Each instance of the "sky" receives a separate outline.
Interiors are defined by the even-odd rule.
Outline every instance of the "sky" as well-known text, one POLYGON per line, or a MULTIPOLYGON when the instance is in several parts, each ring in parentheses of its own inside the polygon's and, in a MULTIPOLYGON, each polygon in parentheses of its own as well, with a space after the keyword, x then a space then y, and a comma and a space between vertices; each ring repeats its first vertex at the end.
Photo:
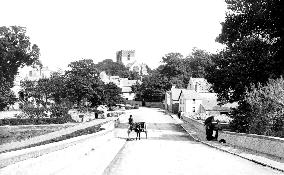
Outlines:
POLYGON ((140 62, 144 62, 151 68, 156 68, 161 62, 163 56, 168 53, 173 52, 179 52, 185 56, 189 55, 194 47, 214 53, 224 47, 220 44, 215 42, 216 37, 221 33, 221 24, 225 19, 226 3, 222 0, 23 0, 0 0, 1 7, 0 14, 0 26, 10 26, 14 25, 26 27, 28 36, 33 44, 37 44, 40 49, 40 59, 44 66, 48 66, 52 70, 59 69, 65 69, 70 62, 82 59, 93 59, 95 63, 107 59, 116 60, 116 52, 120 50, 135 50, 135 58, 140 62))

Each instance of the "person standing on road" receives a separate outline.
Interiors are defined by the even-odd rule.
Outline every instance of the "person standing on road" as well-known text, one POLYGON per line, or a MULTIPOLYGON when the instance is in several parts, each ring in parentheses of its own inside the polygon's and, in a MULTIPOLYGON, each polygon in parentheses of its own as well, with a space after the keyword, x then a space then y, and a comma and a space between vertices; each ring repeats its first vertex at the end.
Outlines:
POLYGON ((128 120, 129 125, 130 129, 132 127, 134 122, 133 123, 133 118, 131 114, 128 120))
POLYGON ((181 111, 178 111, 178 118, 181 119, 181 111))

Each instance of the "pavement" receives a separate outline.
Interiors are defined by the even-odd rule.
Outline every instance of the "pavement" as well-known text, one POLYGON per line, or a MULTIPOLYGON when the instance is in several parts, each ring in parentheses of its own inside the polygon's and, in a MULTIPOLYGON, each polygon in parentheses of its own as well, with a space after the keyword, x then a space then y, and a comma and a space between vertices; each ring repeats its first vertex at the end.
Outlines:
POLYGON ((169 113, 169 115, 173 118, 179 123, 180 123, 182 127, 186 130, 188 134, 194 138, 194 140, 202 143, 209 146, 228 153, 238 156, 245 159, 261 165, 266 166, 279 171, 284 172, 284 160, 280 158, 271 156, 243 148, 237 147, 236 146, 225 143, 220 143, 216 141, 207 141, 206 138, 205 133, 200 131, 192 125, 183 120, 178 118, 179 117, 175 114, 169 113))
POLYGON ((1 152, 0 157, 0 168, 2 168, 15 163, 32 158, 34 158, 57 151, 71 147, 80 143, 82 143, 89 139, 96 140, 103 138, 107 139, 109 138, 113 138, 113 125, 110 121, 116 120, 118 118, 109 118, 105 119, 100 119, 88 122, 81 123, 72 127, 66 128, 62 130, 43 135, 17 142, 8 143, 0 146, 0 151, 1 152), (56 138, 66 134, 71 133, 77 130, 100 124, 104 124, 100 127, 106 129, 96 133, 85 135, 80 136, 65 140, 42 145, 28 148, 25 146, 31 145, 56 138), (14 149, 19 149, 15 151, 9 151, 14 149), (26 148, 22 150, 21 148, 26 148))

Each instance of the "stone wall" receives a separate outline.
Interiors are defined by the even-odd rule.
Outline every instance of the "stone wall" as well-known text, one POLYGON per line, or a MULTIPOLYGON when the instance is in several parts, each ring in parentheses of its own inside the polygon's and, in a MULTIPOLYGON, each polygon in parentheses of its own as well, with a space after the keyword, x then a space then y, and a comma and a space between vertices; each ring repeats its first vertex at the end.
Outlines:
POLYGON ((268 154, 279 157, 284 158, 284 138, 271 137, 267 136, 251 134, 239 133, 230 132, 226 131, 227 132, 220 132, 219 138, 221 138, 225 139, 227 143, 245 148, 268 154))
POLYGON ((164 103, 162 102, 145 102, 145 106, 148 107, 155 108, 159 108, 164 109, 164 103))
MULTIPOLYGON (((279 157, 284 158, 284 138, 271 137, 267 136, 251 134, 239 133, 224 131, 225 132, 221 131, 219 133, 219 139, 225 139, 226 143, 240 147, 246 148, 252 150, 263 153, 279 157)), ((192 126, 196 128, 205 134, 205 128, 202 122, 186 117, 182 118, 192 126)))
POLYGON ((127 99, 126 103, 131 105, 134 106, 137 104, 140 106, 142 106, 142 101, 128 100, 127 99))

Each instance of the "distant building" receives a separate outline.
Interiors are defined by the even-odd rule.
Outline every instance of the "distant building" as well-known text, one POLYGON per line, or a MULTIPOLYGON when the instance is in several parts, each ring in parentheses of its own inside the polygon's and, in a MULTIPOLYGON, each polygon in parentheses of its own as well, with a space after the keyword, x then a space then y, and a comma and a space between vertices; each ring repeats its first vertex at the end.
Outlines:
POLYGON ((118 63, 123 63, 125 66, 129 64, 129 63, 133 63, 135 60, 135 50, 121 50, 116 53, 116 58, 118 63))
POLYGON ((199 95, 202 99, 202 103, 200 109, 200 113, 205 113, 209 115, 229 114, 230 108, 226 106, 222 105, 219 105, 217 99, 217 94, 215 93, 209 93, 203 92, 205 93, 199 93, 199 95))
POLYGON ((167 91, 165 95, 165 109, 173 113, 178 113, 179 109, 179 97, 182 90, 186 90, 184 89, 179 89, 174 86, 176 85, 172 85, 172 86, 171 90, 167 91))
POLYGON ((199 93, 194 90, 182 90, 178 98, 179 102, 179 111, 181 111, 188 114, 192 115, 200 113, 202 111, 200 111, 202 103, 202 98, 199 94, 199 93))
POLYGON ((134 71, 139 73, 139 75, 147 75, 147 68, 145 63, 140 63, 135 57, 135 50, 121 50, 116 53, 116 59, 118 63, 121 63, 125 65, 125 67, 129 68, 129 70, 134 71))
POLYGON ((194 114, 204 113, 210 115, 226 114, 230 112, 231 108, 237 107, 237 103, 230 103, 223 105, 219 105, 217 99, 217 94, 210 92, 210 84, 203 78, 190 78, 187 89, 177 89, 173 86, 171 90, 166 92, 165 99, 165 108, 171 112, 175 113, 179 110, 190 115, 196 115, 194 114))
POLYGON ((210 88, 210 84, 208 83, 206 79, 202 78, 193 78, 191 77, 189 81, 187 89, 190 90, 194 90, 198 92, 209 92, 210 88))
POLYGON ((20 82, 25 80, 36 81, 42 78, 49 78, 52 72, 52 71, 47 68, 49 67, 39 67, 25 66, 27 67, 20 68, 17 75, 16 76, 14 82, 14 86, 12 89, 12 90, 15 94, 17 98, 18 97, 18 93, 21 89, 20 84, 20 82))
POLYGON ((122 93, 121 96, 126 100, 134 100, 135 96, 135 93, 132 92, 131 86, 136 84, 137 83, 142 83, 138 80, 128 80, 128 78, 121 78, 118 76, 108 76, 104 71, 100 73, 100 77, 103 82, 105 83, 109 83, 111 82, 115 84, 120 88, 122 89, 122 93))

